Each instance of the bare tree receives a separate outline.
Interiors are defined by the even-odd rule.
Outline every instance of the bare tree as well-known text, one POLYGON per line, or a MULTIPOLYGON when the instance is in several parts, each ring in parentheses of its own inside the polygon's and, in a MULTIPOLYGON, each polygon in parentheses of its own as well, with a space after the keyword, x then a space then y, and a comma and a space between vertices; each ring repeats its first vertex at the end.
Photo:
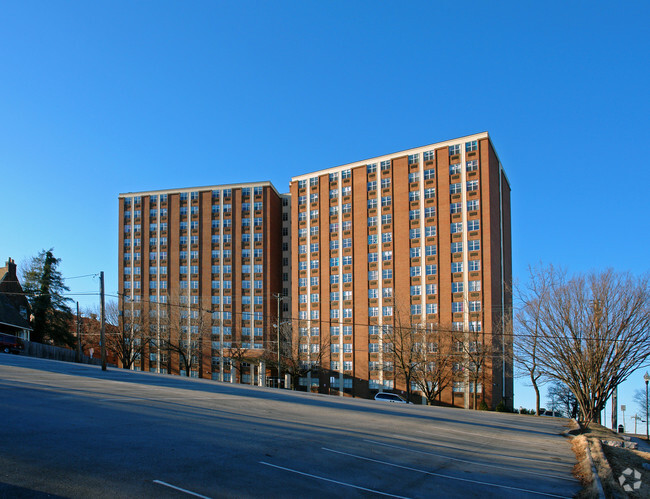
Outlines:
POLYGON ((133 307, 125 307, 121 310, 116 301, 108 301, 106 305, 106 321, 113 328, 107 328, 105 338, 106 349, 114 355, 121 362, 123 369, 131 369, 138 360, 142 358, 147 343, 150 337, 147 320, 139 306, 133 307))
POLYGON ((205 341, 210 341, 211 335, 211 318, 210 311, 201 307, 201 298, 196 296, 191 296, 192 304, 189 297, 178 297, 170 296, 167 303, 161 305, 161 315, 153 318, 161 325, 156 338, 160 341, 160 349, 167 353, 168 363, 172 362, 171 353, 178 357, 179 371, 184 371, 186 376, 190 376, 192 370, 200 370, 202 363, 202 346, 205 341))
POLYGON ((454 381, 462 383, 469 383, 470 387, 469 394, 472 408, 477 409, 477 404, 478 384, 482 375, 487 355, 487 350, 480 336, 481 332, 471 331, 466 328, 462 330, 455 330, 451 332, 452 342, 452 371, 454 381))
POLYGON ((412 383, 416 378, 416 373, 421 369, 422 353, 421 337, 419 331, 425 329, 424 324, 412 322, 410 314, 402 314, 398 307, 394 307, 394 326, 384 326, 384 336, 387 353, 384 360, 389 364, 383 368, 394 368, 396 378, 403 380, 405 388, 407 401, 411 401, 412 391, 412 383))
POLYGON ((413 381, 423 394, 427 401, 428 406, 434 404, 436 398, 440 398, 442 391, 451 385, 453 379, 452 372, 452 345, 451 336, 447 331, 443 331, 435 325, 430 324, 415 333, 416 341, 416 351, 418 355, 417 367, 414 371, 412 377, 413 381))
MULTIPOLYGON (((536 348, 536 358, 540 369, 548 378, 559 381, 568 386, 577 399, 580 407, 580 418, 584 426, 599 420, 600 413, 617 385, 626 380, 631 373, 642 365, 650 355, 650 289, 648 276, 637 278, 627 273, 618 273, 611 270, 567 277, 566 273, 547 266, 532 273, 531 280, 546 279, 547 292, 540 297, 533 293, 522 295, 522 310, 529 314, 528 323, 538 325, 536 348)), ((533 289, 540 286, 534 283, 529 286, 533 289)), ((528 334, 523 329, 518 335, 528 334)))
POLYGON ((639 389, 635 390, 633 398, 634 402, 636 403, 638 414, 644 417, 650 410, 650 400, 646 398, 646 389, 639 389))
POLYGON ((240 341, 231 342, 230 348, 226 349, 225 352, 230 360, 231 365, 239 374, 240 383, 242 383, 243 371, 244 364, 248 364, 254 361, 253 350, 247 347, 240 341))
POLYGON ((529 378, 536 395, 536 414, 540 415, 540 407, 541 399, 540 388, 546 381, 538 361, 538 343, 541 331, 541 312, 542 304, 547 300, 550 284, 548 280, 549 274, 529 266, 529 282, 526 288, 518 289, 518 296, 521 306, 516 315, 515 320, 518 333, 514 342, 514 358, 517 363, 517 375, 529 378))
POLYGON ((578 402, 576 397, 566 385, 560 382, 556 381, 550 385, 547 391, 547 396, 554 412, 558 406, 561 408, 561 413, 566 417, 576 418, 578 411, 578 402))
MULTIPOLYGON (((304 328, 305 335, 300 334, 294 335, 291 324, 285 324, 280 326, 280 372, 290 375, 294 391, 298 389, 300 379, 312 375, 318 375, 322 366, 323 354, 320 335, 312 337, 308 328, 304 328)), ((278 368, 277 340, 268 342, 268 347, 263 355, 267 366, 278 368)))

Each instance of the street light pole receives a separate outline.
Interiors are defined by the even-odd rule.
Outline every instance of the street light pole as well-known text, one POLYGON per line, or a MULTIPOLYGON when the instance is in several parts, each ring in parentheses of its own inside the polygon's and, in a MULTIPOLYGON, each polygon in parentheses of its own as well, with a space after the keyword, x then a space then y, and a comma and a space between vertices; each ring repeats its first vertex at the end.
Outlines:
POLYGON ((643 377, 643 381, 645 381, 645 437, 648 442, 650 442, 650 430, 649 432, 650 427, 648 421, 648 382, 650 382, 650 375, 647 370, 643 377))

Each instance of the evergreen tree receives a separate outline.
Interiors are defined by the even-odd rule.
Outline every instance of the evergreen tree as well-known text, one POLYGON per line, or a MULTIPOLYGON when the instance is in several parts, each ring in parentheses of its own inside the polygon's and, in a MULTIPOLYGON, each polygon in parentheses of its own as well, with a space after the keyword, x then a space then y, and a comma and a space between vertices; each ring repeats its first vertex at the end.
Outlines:
POLYGON ((31 305, 33 320, 33 332, 31 338, 34 342, 49 343, 57 345, 74 346, 75 339, 71 331, 70 324, 72 317, 72 312, 67 303, 73 300, 64 296, 65 292, 69 291, 60 272, 57 268, 61 260, 54 257, 51 249, 42 251, 32 259, 24 273, 24 288, 31 305))

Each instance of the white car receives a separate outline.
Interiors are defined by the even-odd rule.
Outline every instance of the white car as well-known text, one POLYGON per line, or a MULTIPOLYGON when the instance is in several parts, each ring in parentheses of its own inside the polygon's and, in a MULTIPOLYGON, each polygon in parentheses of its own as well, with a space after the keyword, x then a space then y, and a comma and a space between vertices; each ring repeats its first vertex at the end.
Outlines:
POLYGON ((407 403, 404 399, 399 396, 399 395, 391 393, 380 392, 375 395, 374 399, 388 402, 399 403, 407 403))

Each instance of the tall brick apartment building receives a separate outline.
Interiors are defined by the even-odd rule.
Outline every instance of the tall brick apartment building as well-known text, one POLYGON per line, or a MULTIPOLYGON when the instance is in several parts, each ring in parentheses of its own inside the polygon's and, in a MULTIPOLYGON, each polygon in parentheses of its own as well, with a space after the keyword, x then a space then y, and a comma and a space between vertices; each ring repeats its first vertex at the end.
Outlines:
POLYGON ((235 364, 229 360, 231 348, 249 352, 247 358, 260 357, 271 338, 271 317, 276 318, 276 300, 273 295, 282 293, 282 219, 283 199, 269 182, 204 187, 119 194, 119 269, 120 305, 127 328, 134 327, 135 342, 145 338, 149 345, 144 354, 136 360, 136 369, 185 374, 189 362, 191 376, 227 381, 238 379, 244 382, 255 382, 258 375, 266 372, 261 363, 249 362, 235 364), (163 338, 171 338, 166 348, 161 348, 163 338), (188 363, 183 362, 181 352, 187 352, 188 363))
POLYGON ((487 132, 294 177, 291 182, 292 212, 292 311, 299 324, 296 340, 312 344, 303 350, 320 353, 321 375, 308 378, 307 384, 366 398, 379 390, 406 390, 395 355, 395 341, 406 342, 420 331, 435 330, 439 339, 424 341, 420 348, 430 347, 431 359, 448 336, 451 361, 448 385, 436 399, 455 406, 470 407, 470 394, 476 392, 492 408, 500 401, 512 404, 512 362, 507 331, 511 297, 510 187, 487 132), (472 364, 478 375, 470 375, 472 364))
MULTIPOLYGON (((274 349, 277 319, 277 292, 285 294, 283 323, 289 323, 303 363, 317 366, 299 379, 300 388, 342 395, 368 397, 381 390, 404 391, 406 382, 395 347, 398 334, 416 350, 430 353, 426 366, 448 366, 446 377, 430 383, 440 387, 436 401, 461 407, 471 407, 479 398, 492 407, 502 400, 512 405, 512 369, 511 336, 507 334, 511 307, 510 185, 486 132, 293 177, 289 195, 280 196, 269 182, 120 195, 120 288, 127 298, 124 308, 125 319, 145 327, 143 317, 159 321, 147 326, 156 332, 181 322, 180 334, 197 344, 191 375, 229 381, 255 382, 255 375, 277 376, 262 364, 246 362, 243 369, 227 355, 233 344, 261 352, 274 349)), ((148 357, 141 359, 140 369, 178 372, 183 370, 178 358, 168 358, 153 347, 148 357)))

